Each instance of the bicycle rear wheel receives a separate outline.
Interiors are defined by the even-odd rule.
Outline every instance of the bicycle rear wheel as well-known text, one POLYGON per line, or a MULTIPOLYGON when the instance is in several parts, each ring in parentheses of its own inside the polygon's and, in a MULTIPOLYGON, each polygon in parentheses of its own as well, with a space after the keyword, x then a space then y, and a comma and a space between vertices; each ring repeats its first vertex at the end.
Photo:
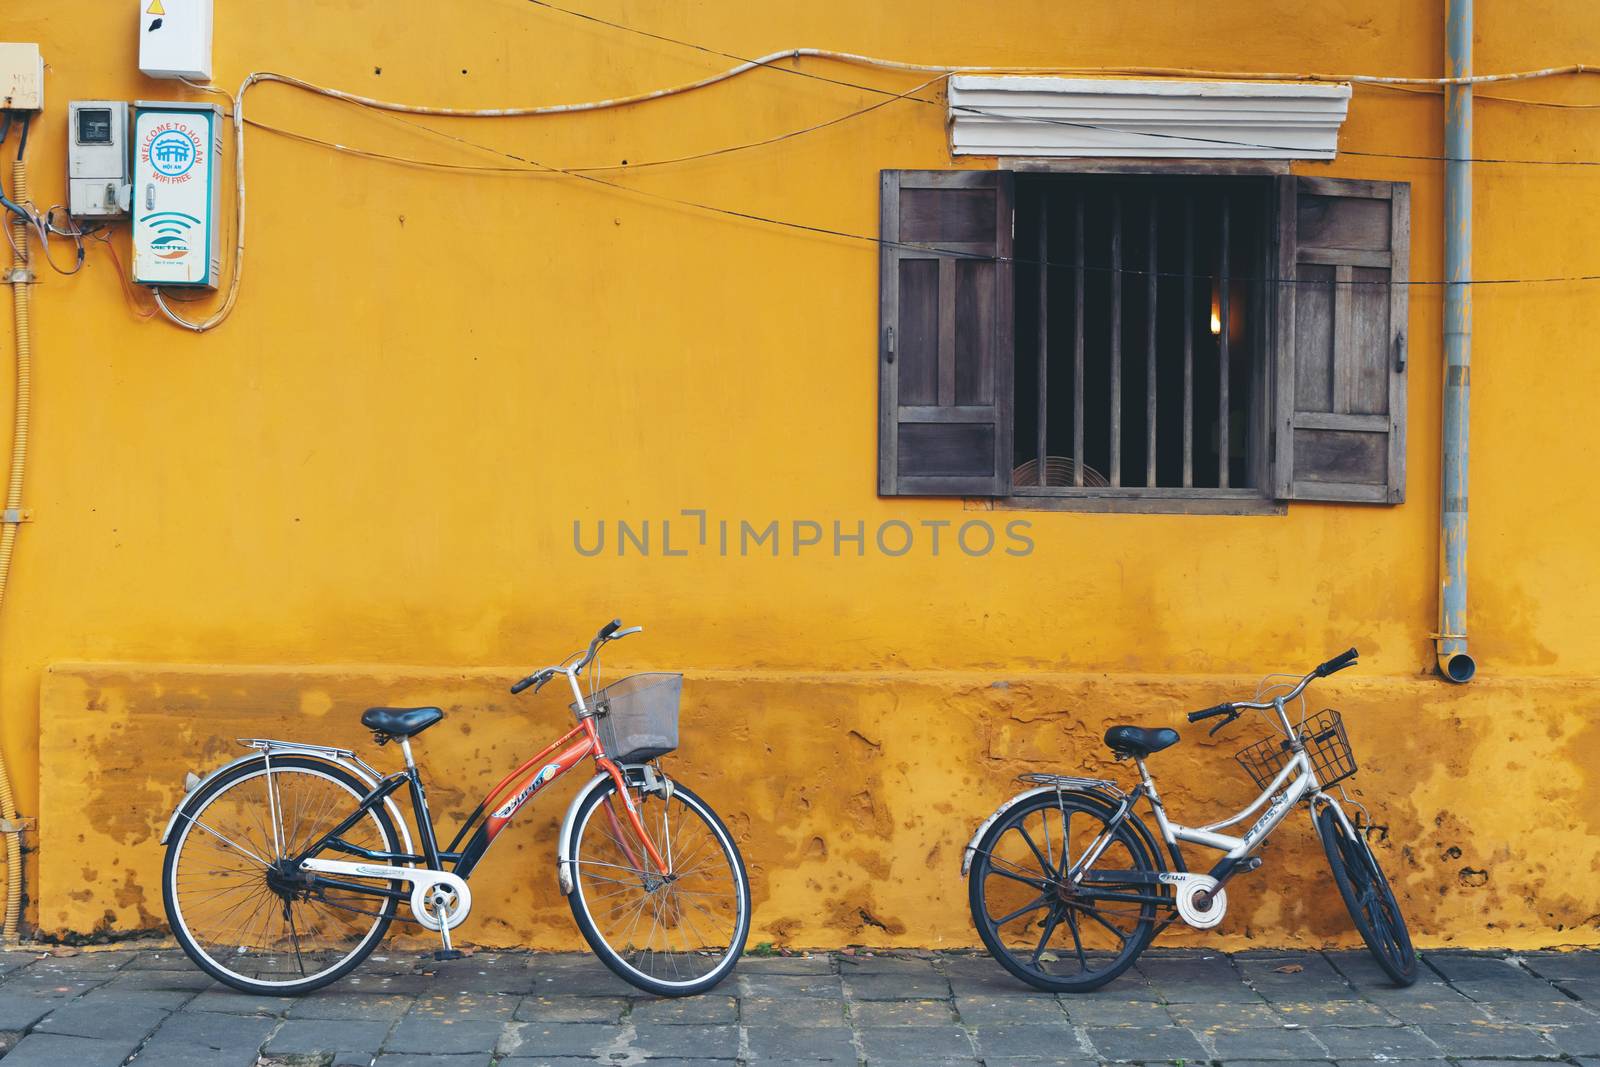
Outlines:
POLYGON ((710 990, 730 972, 743 950, 750 926, 749 885, 742 859, 730 833, 714 812, 692 792, 674 781, 668 797, 630 784, 628 794, 654 847, 669 867, 664 877, 646 853, 613 782, 608 781, 585 798, 576 815, 573 852, 573 887, 568 899, 579 928, 597 955, 613 972, 640 989, 660 996, 685 996, 710 990))
POLYGON ((1316 813, 1315 821, 1337 886, 1357 929, 1380 967, 1397 986, 1408 986, 1416 982, 1418 971, 1417 958, 1404 920, 1391 888, 1365 838, 1351 829, 1329 803, 1316 813))
POLYGON ((1108 983, 1130 967, 1151 939, 1161 890, 1156 882, 1157 866, 1128 820, 1108 833, 1107 808, 1081 795, 1049 792, 1019 803, 989 830, 979 844, 969 875, 969 904, 976 929, 991 954, 1006 970, 1037 988, 1057 992, 1087 992, 1108 983), (1106 846, 1079 882, 1066 876, 1102 839, 1106 846))
MULTIPOLYGON (((345 889, 310 889, 284 859, 314 842, 351 813, 367 791, 361 782, 342 768, 307 756, 273 757, 269 776, 266 759, 252 760, 224 774, 186 802, 168 844, 163 873, 163 894, 168 920, 182 949, 202 970, 235 989, 254 994, 297 995, 334 982, 357 966, 380 942, 395 915, 396 901, 345 889)), ((380 852, 399 852, 397 833, 386 811, 378 807, 341 836, 352 845, 380 852)), ((394 888, 392 881, 350 876, 345 883, 394 888)))

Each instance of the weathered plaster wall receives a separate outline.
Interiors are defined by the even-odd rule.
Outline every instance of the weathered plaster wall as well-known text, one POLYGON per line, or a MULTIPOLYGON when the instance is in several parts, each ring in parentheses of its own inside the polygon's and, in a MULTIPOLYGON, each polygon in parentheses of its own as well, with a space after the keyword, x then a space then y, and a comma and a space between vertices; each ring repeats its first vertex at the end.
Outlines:
MULTIPOLYGON (((737 836, 750 868, 755 920, 752 939, 799 945, 975 945, 958 864, 969 831, 1023 771, 1066 764, 1127 781, 1131 770, 1106 758, 1097 737, 1116 720, 1171 722, 1173 709, 1247 685, 1238 677, 1186 676, 1140 681, 1111 675, 901 672, 866 679, 841 673, 715 672, 687 678, 682 753, 670 759, 672 771, 720 810, 737 836)), ((52 828, 41 868, 41 924, 50 933, 161 928, 159 821, 181 796, 184 773, 240 755, 233 737, 286 735, 372 749, 356 718, 363 701, 439 701, 449 715, 417 744, 441 826, 454 827, 513 760, 569 720, 559 697, 518 702, 491 671, 317 669, 292 671, 111 665, 56 667, 44 679, 46 765, 84 767, 87 773, 46 779, 43 802, 52 828)), ((1342 707, 1362 768, 1350 791, 1387 829, 1379 850, 1421 945, 1531 945, 1594 940, 1593 870, 1600 861, 1600 732, 1587 705, 1587 686, 1551 680, 1448 690, 1428 681, 1346 677, 1324 687, 1323 698, 1342 707)), ((483 944, 572 948, 581 944, 555 880, 553 840, 573 784, 564 781, 524 812, 475 876, 475 910, 464 936, 483 944)), ((1352 943, 1354 936, 1309 827, 1296 817, 1267 846, 1263 869, 1236 882, 1222 936, 1232 945, 1352 943)), ((1197 825, 1241 806, 1251 793, 1230 755, 1263 730, 1245 721, 1227 738, 1208 744, 1200 732, 1152 760, 1173 815, 1197 825)), ((362 753, 386 768, 398 763, 393 753, 362 753)))
MULTIPOLYGON (((1408 502, 1396 509, 1301 505, 1273 518, 1030 514, 1033 555, 716 555, 646 556, 576 553, 571 524, 680 517, 863 523, 970 519, 962 502, 875 496, 877 254, 872 245, 764 226, 560 176, 425 169, 372 162, 255 129, 249 133, 250 259, 239 310, 221 331, 197 338, 130 312, 103 247, 74 280, 45 273, 36 297, 36 424, 25 527, 0 634, 0 739, 40 833, 30 841, 29 917, 49 933, 146 927, 159 912, 154 838, 186 770, 221 760, 239 733, 362 740, 352 723, 364 704, 411 698, 455 707, 426 744, 431 759, 462 758, 461 786, 484 783, 562 715, 507 703, 499 684, 573 647, 613 614, 648 625, 626 659, 691 671, 696 710, 677 768, 738 821, 757 872, 760 929, 798 943, 968 941, 954 852, 1019 770, 1097 765, 1099 728, 1114 717, 1169 723, 1271 669, 1301 669, 1352 643, 1364 650, 1360 675, 1334 690, 1353 712, 1363 788, 1392 828, 1389 858, 1428 942, 1519 944, 1597 941, 1593 680, 1600 675, 1600 507, 1581 470, 1600 444, 1597 288, 1579 283, 1484 288, 1475 298, 1471 627, 1483 678, 1462 692, 1428 681, 1436 567, 1440 297, 1426 286, 1412 293, 1408 502)), ((744 55, 808 44, 924 61, 1439 73, 1439 5, 1110 3, 702 5, 597 0, 584 9, 744 55)), ((465 107, 594 99, 695 79, 724 61, 515 1, 346 0, 312 7, 219 3, 215 60, 220 85, 263 67, 386 98, 465 107)), ((771 70, 687 97, 609 113, 508 121, 400 120, 265 86, 249 98, 252 118, 329 140, 445 162, 516 168, 500 151, 574 168, 659 159, 777 136, 879 101, 872 93, 771 70)), ((781 143, 689 164, 599 175, 633 189, 873 235, 880 167, 949 167, 941 108, 905 102, 781 143)), ((1478 167, 1477 270, 1482 277, 1588 275, 1600 270, 1595 168, 1478 167)), ((66 100, 195 96, 136 76, 133 35, 90 0, 10 0, 4 37, 43 44, 51 105, 32 137, 33 183, 42 202, 62 196, 66 100)), ((1413 182, 1413 279, 1439 278, 1442 163, 1382 155, 1441 152, 1437 95, 1360 89, 1336 161, 1304 172, 1413 182)), ((550 805, 497 847, 473 937, 571 943, 548 870, 550 805), (536 896, 504 906, 496 890, 526 881, 536 896)), ((1242 884, 1225 935, 1272 943, 1348 936, 1312 853, 1290 833, 1268 857, 1297 893, 1242 884)), ((1556 0, 1480 11, 1478 69, 1522 69, 1578 60, 1600 33, 1600 6, 1556 0)), ((1600 159, 1594 113, 1484 100, 1477 110, 1481 155, 1600 159)), ((1240 787, 1190 740, 1162 759, 1176 803, 1240 787)), ((807 71, 901 91, 916 77, 808 62, 807 71)), ((1578 101, 1600 90, 1571 82, 1519 84, 1499 96, 1578 101)))

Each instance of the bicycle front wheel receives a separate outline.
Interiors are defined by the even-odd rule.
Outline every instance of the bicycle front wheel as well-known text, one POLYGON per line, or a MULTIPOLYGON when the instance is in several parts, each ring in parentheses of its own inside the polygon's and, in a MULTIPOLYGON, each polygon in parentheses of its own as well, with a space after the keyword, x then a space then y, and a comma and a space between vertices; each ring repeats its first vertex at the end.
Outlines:
MULTIPOLYGON (((204 971, 235 989, 254 994, 297 995, 326 985, 349 973, 381 941, 396 912, 395 900, 342 888, 314 888, 291 867, 289 857, 313 843, 355 810, 366 791, 361 782, 339 766, 303 756, 280 757, 248 761, 218 778, 186 801, 166 850, 162 889, 169 923, 182 949, 204 971)), ((397 833, 386 811, 377 807, 340 837, 350 845, 378 852, 399 852, 397 833)), ((342 880, 347 884, 394 889, 396 882, 353 876, 342 880)))
POLYGON ((1357 929, 1381 968, 1398 986, 1408 986, 1416 982, 1418 971, 1417 959, 1405 922, 1391 888, 1364 836, 1353 830, 1328 803, 1316 814, 1315 821, 1337 886, 1357 929))
POLYGON ((690 790, 674 782, 667 796, 629 784, 629 795, 654 848, 669 868, 665 875, 655 866, 639 837, 614 782, 609 781, 585 798, 576 815, 572 858, 573 887, 568 900, 581 931, 600 959, 615 973, 640 989, 660 996, 685 996, 710 990, 730 972, 743 950, 750 926, 749 886, 743 862, 732 836, 717 815, 690 790))

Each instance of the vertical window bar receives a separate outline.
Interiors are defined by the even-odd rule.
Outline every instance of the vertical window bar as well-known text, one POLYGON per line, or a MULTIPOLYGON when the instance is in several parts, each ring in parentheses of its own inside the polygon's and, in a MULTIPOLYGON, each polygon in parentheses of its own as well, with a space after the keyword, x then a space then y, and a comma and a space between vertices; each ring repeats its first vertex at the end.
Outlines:
POLYGON ((1219 436, 1218 440, 1219 488, 1229 489, 1230 413, 1229 290, 1230 198, 1224 195, 1222 203, 1219 293, 1219 436))
POLYGON ((1110 346, 1111 354, 1110 391, 1111 395, 1110 426, 1110 469, 1109 482, 1112 487, 1121 487, 1122 431, 1122 398, 1121 307, 1122 230, 1120 190, 1112 193, 1110 346))
POLYGON ((1040 200, 1038 244, 1039 275, 1038 342, 1037 463, 1037 486, 1046 487, 1048 368, 1048 287, 1049 255, 1048 231, 1049 193, 1045 191, 1040 200))
POLYGON ((1194 301, 1193 246, 1194 203, 1192 193, 1184 198, 1184 250, 1183 283, 1184 289, 1183 344, 1183 488, 1193 488, 1193 442, 1194 438, 1193 413, 1193 348, 1194 326, 1193 306, 1194 301))
POLYGON ((1074 487, 1082 487, 1084 483, 1084 388, 1085 366, 1084 313, 1084 218, 1082 192, 1078 190, 1075 196, 1075 246, 1074 253, 1075 275, 1074 404, 1073 422, 1074 430, 1074 487))
POLYGON ((1147 394, 1146 417, 1146 487, 1155 487, 1157 482, 1156 458, 1157 436, 1157 195, 1152 191, 1149 203, 1148 236, 1147 315, 1147 365, 1146 374, 1147 394))

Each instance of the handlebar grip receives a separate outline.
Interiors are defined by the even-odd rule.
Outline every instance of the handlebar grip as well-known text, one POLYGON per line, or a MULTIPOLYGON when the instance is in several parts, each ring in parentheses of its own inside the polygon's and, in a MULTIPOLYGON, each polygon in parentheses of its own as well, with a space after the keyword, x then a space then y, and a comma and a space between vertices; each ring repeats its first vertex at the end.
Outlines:
POLYGON ((621 619, 614 619, 601 628, 599 635, 600 639, 609 639, 621 626, 621 619))
POLYGON ((1314 673, 1319 677, 1324 677, 1343 669, 1355 663, 1359 655, 1358 650, 1353 647, 1330 659, 1317 667, 1314 673))
POLYGON ((1187 717, 1188 721, 1192 723, 1216 716, 1231 713, 1234 709, 1233 703, 1225 702, 1215 706, 1189 713, 1187 717))
POLYGON ((509 690, 511 694, 519 694, 528 688, 536 682, 538 674, 528 676, 511 686, 509 690))

